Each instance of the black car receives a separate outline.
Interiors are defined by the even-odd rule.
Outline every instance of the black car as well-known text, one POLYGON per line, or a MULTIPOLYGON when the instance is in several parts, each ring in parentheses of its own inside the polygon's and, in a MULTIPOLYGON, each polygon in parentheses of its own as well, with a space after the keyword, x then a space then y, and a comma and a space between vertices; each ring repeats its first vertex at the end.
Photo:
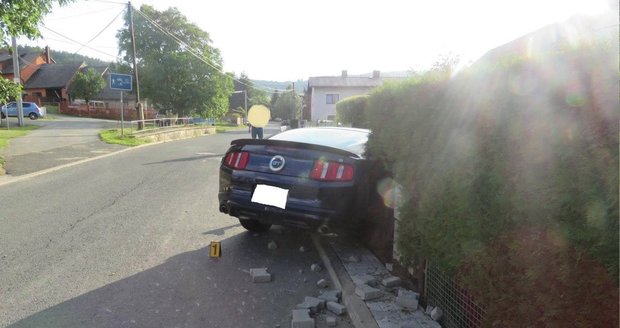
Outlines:
POLYGON ((234 140, 222 160, 220 168, 219 196, 220 212, 239 218, 241 225, 249 231, 266 231, 273 224, 315 229, 325 233, 333 226, 344 225, 349 221, 364 217, 368 212, 369 200, 378 198, 375 185, 381 171, 376 168, 374 162, 365 159, 365 150, 370 131, 365 129, 345 128, 324 128, 289 129, 268 139, 259 140, 245 139, 234 140))

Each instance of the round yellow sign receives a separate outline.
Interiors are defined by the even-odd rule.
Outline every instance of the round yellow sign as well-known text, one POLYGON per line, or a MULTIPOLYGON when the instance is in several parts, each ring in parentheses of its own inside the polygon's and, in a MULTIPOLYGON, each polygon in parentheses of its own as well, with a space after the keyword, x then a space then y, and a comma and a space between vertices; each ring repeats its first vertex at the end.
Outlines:
POLYGON ((270 119, 270 110, 266 106, 262 105, 253 105, 248 112, 248 121, 252 126, 257 127, 265 127, 268 123, 270 119))

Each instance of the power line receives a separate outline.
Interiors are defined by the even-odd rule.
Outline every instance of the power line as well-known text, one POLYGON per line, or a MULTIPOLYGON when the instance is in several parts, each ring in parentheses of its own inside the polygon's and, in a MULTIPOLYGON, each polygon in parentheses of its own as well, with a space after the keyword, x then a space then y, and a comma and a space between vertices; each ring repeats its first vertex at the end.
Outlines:
POLYGON ((99 36, 115 22, 118 18, 125 10, 123 7, 123 11, 122 9, 103 29, 92 38, 84 45, 83 45, 77 50, 73 53, 75 54, 79 52, 81 50, 87 45, 99 36))
POLYGON ((46 21, 50 21, 65 20, 75 18, 82 17, 95 14, 99 14, 105 12, 115 9, 119 8, 118 4, 117 6, 101 9, 94 11, 83 13, 81 13, 74 15, 62 17, 53 17, 46 18, 46 21))
MULTIPOLYGON (((176 36, 167 31, 152 19, 142 12, 140 10, 134 9, 137 12, 155 27, 162 33, 168 36, 174 40, 177 44, 184 48, 193 56, 207 65, 211 67, 223 75, 228 76, 219 66, 212 63, 208 61, 202 56, 198 54, 198 52, 176 36)), ((264 91, 280 93, 294 92, 294 90, 285 90, 283 91, 278 89, 262 86, 258 87, 255 85, 250 85, 240 80, 233 77, 232 79, 237 82, 247 87, 258 89, 262 89, 264 91)))
POLYGON ((99 53, 116 59, 118 57, 115 55, 111 55, 107 53, 101 51, 97 49, 93 48, 78 41, 72 39, 43 25, 42 26, 42 27, 50 32, 55 34, 72 42, 76 44, 81 45, 91 50, 99 53))

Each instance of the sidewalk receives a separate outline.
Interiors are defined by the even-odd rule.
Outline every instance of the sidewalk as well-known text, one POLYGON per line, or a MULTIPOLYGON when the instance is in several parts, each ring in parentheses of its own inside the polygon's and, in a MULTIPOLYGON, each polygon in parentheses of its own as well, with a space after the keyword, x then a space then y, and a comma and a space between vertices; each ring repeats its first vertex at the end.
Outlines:
POLYGON ((321 249, 320 253, 335 285, 342 290, 343 299, 353 323, 356 327, 403 328, 441 328, 440 324, 434 320, 418 306, 419 294, 401 287, 400 278, 392 276, 390 272, 369 250, 338 238, 323 239, 323 244, 328 244, 331 249, 321 249))

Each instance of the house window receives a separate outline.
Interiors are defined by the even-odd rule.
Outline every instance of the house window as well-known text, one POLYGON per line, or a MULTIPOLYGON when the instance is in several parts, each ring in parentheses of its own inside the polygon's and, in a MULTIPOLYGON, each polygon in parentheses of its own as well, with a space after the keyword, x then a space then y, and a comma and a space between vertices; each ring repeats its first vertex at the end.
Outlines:
POLYGON ((339 94, 327 94, 326 97, 326 104, 334 104, 338 102, 339 100, 339 94))

